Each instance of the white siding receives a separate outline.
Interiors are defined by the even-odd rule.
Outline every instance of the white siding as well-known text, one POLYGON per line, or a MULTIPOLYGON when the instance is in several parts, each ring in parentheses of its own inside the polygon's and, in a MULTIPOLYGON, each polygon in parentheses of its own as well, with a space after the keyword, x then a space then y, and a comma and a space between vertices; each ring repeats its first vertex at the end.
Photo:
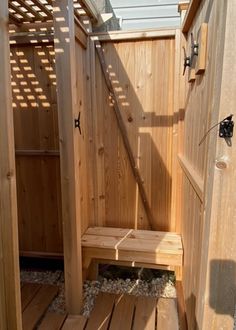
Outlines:
POLYGON ((152 28, 171 27, 178 27, 180 24, 180 16, 177 9, 179 0, 110 0, 111 5, 117 18, 121 18, 122 21, 121 30, 140 29, 152 28))

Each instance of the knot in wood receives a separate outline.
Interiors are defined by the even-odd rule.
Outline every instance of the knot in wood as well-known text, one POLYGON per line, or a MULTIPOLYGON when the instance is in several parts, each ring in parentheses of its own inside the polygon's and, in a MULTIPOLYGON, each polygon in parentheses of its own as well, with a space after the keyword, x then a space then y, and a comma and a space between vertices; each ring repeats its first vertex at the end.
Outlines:
POLYGON ((104 147, 102 145, 100 148, 99 146, 98 153, 99 155, 103 155, 104 151, 104 147))
POLYGON ((223 161, 217 161, 216 163, 216 167, 221 170, 224 169, 228 168, 227 167, 227 163, 223 161))
POLYGON ((6 176, 9 181, 13 176, 14 174, 14 172, 15 171, 11 170, 7 172, 6 176))
POLYGON ((128 118, 128 122, 132 122, 133 120, 133 119, 130 115, 128 118))

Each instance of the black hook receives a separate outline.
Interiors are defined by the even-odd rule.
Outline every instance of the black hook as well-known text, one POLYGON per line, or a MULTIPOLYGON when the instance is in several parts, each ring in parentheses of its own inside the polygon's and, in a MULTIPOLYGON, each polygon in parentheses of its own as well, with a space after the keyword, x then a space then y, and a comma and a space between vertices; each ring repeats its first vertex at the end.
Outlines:
POLYGON ((75 128, 78 128, 79 130, 80 136, 81 134, 81 128, 80 123, 81 125, 80 120, 80 113, 79 111, 78 118, 74 120, 75 124, 75 128))

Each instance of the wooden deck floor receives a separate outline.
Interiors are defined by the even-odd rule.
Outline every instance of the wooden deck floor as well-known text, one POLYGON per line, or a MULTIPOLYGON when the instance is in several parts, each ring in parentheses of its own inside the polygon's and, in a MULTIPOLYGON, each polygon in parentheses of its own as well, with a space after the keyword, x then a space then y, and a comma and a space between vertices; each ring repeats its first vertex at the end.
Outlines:
POLYGON ((77 317, 69 316, 65 322, 62 330, 71 330, 73 329, 82 330, 121 330, 179 330, 177 308, 175 299, 160 298, 160 299, 149 297, 137 297, 126 294, 119 295, 104 293, 99 293, 95 303, 95 305, 90 317, 87 321, 84 317, 77 317))
POLYGON ((66 319, 66 315, 63 315, 54 313, 46 312, 53 299, 57 296, 58 292, 58 287, 51 285, 43 285, 35 283, 23 283, 21 286, 21 294, 22 316, 23 330, 31 330, 35 329, 46 330, 54 330, 60 329, 66 319), (39 327, 38 326, 43 317, 43 320, 39 327))
POLYGON ((58 293, 58 289, 56 286, 35 284, 24 284, 21 289, 22 293, 22 302, 23 330, 32 330, 36 329, 43 330, 118 330, 172 330, 179 330, 177 308, 175 299, 144 297, 143 296, 137 297, 126 294, 122 294, 118 295, 106 293, 100 293, 96 299, 94 308, 88 320, 82 316, 69 316, 47 311, 50 304, 54 298, 58 293))

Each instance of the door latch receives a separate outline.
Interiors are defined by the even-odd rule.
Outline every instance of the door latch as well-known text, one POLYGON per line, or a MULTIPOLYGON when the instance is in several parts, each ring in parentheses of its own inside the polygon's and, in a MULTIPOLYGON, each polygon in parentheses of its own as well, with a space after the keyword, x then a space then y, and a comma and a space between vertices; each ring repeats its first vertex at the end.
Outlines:
POLYGON ((233 115, 230 115, 222 121, 220 122, 219 135, 222 138, 229 138, 233 137, 234 121, 232 119, 233 115))

